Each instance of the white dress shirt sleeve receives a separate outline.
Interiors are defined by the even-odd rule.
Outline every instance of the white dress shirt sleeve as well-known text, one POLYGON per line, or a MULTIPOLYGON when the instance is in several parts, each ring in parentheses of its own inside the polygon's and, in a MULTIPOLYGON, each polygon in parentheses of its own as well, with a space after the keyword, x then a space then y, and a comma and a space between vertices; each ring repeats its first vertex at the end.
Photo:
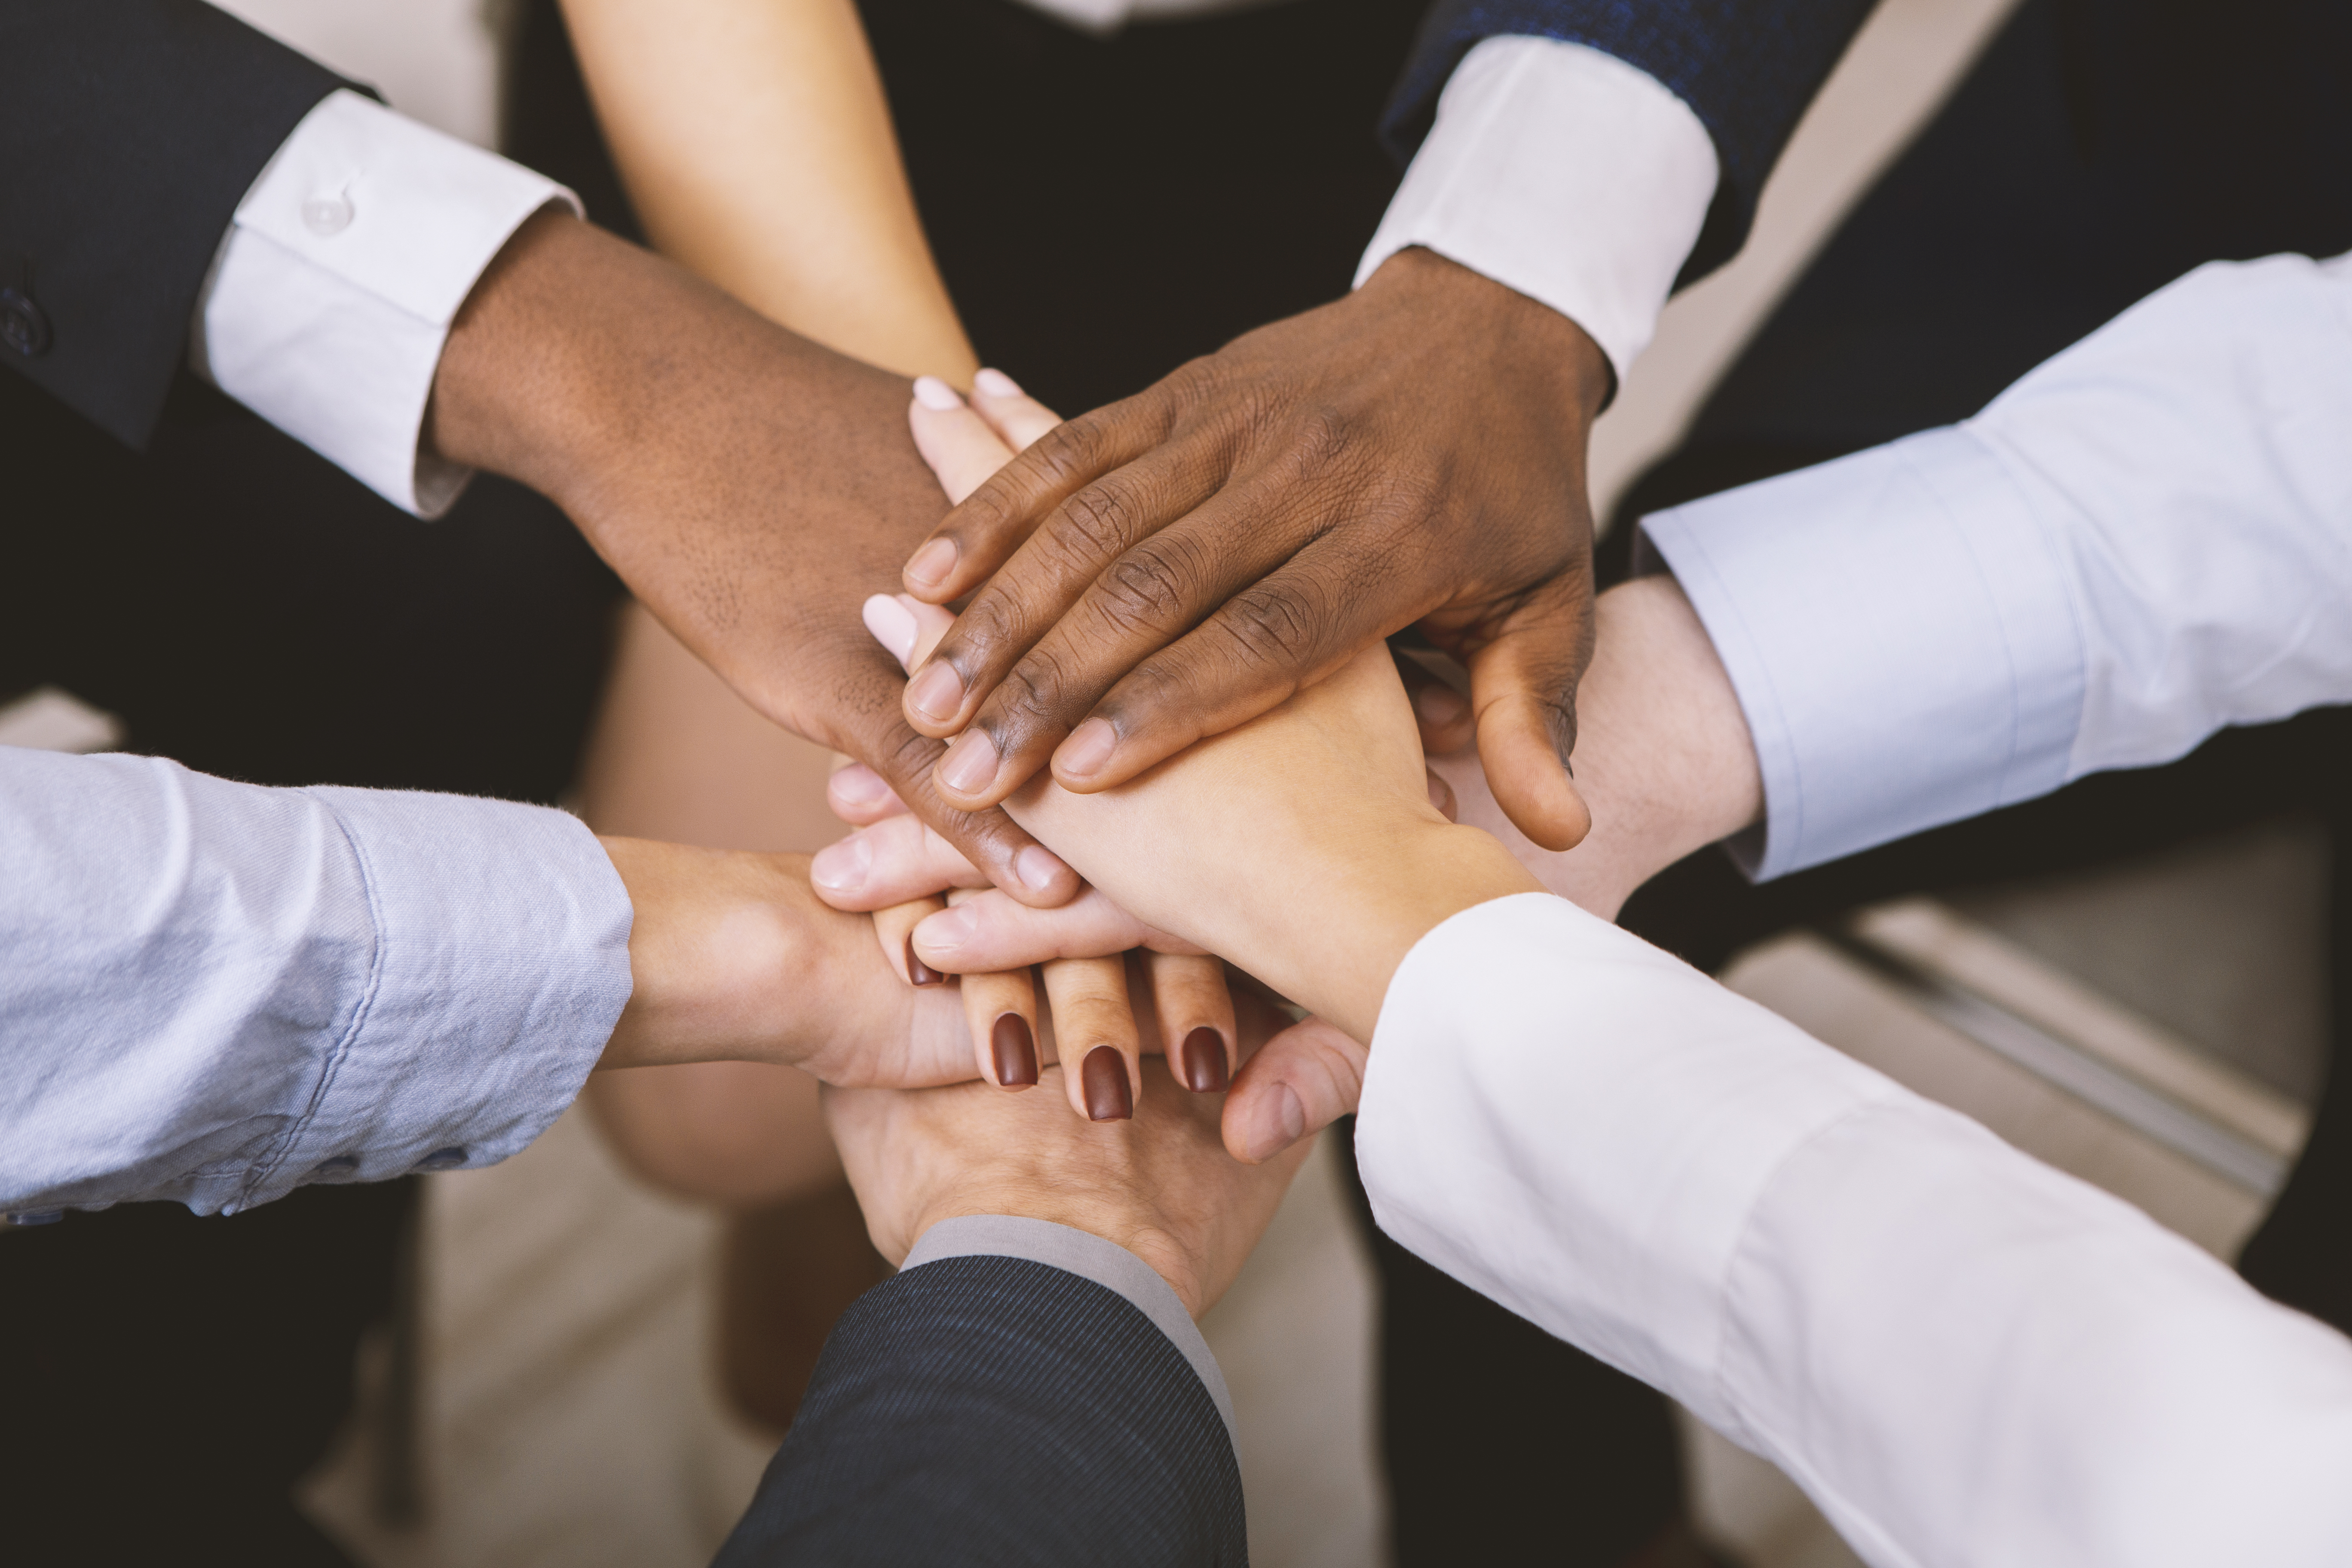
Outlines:
POLYGON ((1475 45, 1446 82, 1430 133, 1416 153, 1357 271, 1359 286, 1394 252, 1415 245, 1430 248, 1571 318, 1605 353, 1621 382, 1654 333, 1658 316, 1696 238, 1717 188, 1717 162, 1712 141, 1692 109, 1648 74, 1603 51, 1571 42, 1532 37, 1496 37, 1475 45))
POLYGON ((1362 1175, 1381 1227, 1427 1260, 1544 1328, 1670 1394, 1722 1433, 1781 1467, 1876 1568, 2016 1568, 2020 1564, 2193 1568, 2227 1562, 2313 1568, 2352 1561, 2352 1341, 2260 1297, 2225 1268, 2117 1200, 2024 1157, 1969 1121, 1917 1098, 1633 937, 1546 894, 1526 894, 1463 911, 1423 939, 1391 981, 1372 1044, 1356 1134, 1362 1175))
POLYGON ((199 300, 192 339, 193 366, 229 395, 412 514, 437 517, 454 502, 470 474, 424 451, 419 437, 442 349, 456 314, 481 274, 523 221, 551 204, 581 210, 572 194, 539 174, 401 115, 354 91, 331 93, 300 123, 243 197, 199 300))
POLYGON ((270 789, 200 775, 163 759, 0 749, 0 1210, 24 1215, 135 1199, 176 1199, 200 1213, 240 1211, 310 1182, 381 1180, 414 1170, 495 1163, 532 1142, 578 1094, 630 995, 630 900, 607 856, 583 824, 549 808, 456 796, 334 788, 270 789))
POLYGON ((1753 734, 1766 787, 1767 822, 1732 846, 1752 874, 1769 878, 2042 794, 2093 771, 2168 762, 2225 725, 2268 721, 2352 694, 2352 262, 2287 256, 2200 268, 2030 374, 1969 421, 1645 518, 1643 544, 1674 571, 1725 660, 1753 734))

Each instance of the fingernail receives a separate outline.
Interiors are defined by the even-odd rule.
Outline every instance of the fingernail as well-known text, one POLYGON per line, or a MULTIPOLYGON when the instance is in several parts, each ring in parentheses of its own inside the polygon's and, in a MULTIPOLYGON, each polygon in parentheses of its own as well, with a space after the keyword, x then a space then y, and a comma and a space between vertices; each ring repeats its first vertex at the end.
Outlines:
POLYGON ((927 665, 914 679, 908 689, 908 702, 919 712, 937 722, 946 722, 953 719, 963 700, 963 682, 951 665, 935 661, 927 665))
POLYGON ((1468 703, 1461 694, 1450 686, 1438 681, 1421 687, 1415 696, 1415 706, 1422 719, 1432 726, 1444 727, 1459 721, 1468 712, 1468 703))
POLYGON ((913 985, 919 987, 942 984, 947 977, 924 963, 917 953, 912 931, 910 931, 905 942, 905 957, 908 977, 913 985))
POLYGON ((914 399, 924 407, 937 411, 952 411, 963 407, 963 400, 951 387, 937 377, 929 374, 917 377, 913 384, 914 399))
POLYGON ((973 377, 974 391, 992 396, 1023 396, 1023 389, 1011 377, 1001 371, 992 368, 982 368, 973 377))
POLYGON ((974 919, 970 912, 961 908, 951 908, 925 918, 914 929, 912 935, 919 939, 919 945, 948 954, 961 948, 973 935, 974 919))
POLYGON ((1094 774, 1107 763, 1118 742, 1117 732, 1108 721, 1098 718, 1088 718, 1058 748, 1055 760, 1056 772, 1081 778, 1094 774))
POLYGON ((1066 869, 1066 864, 1050 852, 1039 847, 1030 845, 1015 856, 1014 869, 1021 881, 1028 888, 1042 892, 1053 887, 1066 869))
POLYGON ((1096 1122, 1131 1118, 1132 1103, 1127 1072, 1121 1054, 1115 1047, 1100 1046, 1088 1052, 1081 1072, 1088 1117, 1096 1122))
POLYGON ((863 886, 870 874, 873 848, 862 835, 853 835, 819 851, 812 860, 811 879, 818 887, 834 892, 850 892, 863 886))
POLYGON ((876 773, 860 763, 838 769, 830 778, 829 788, 836 799, 846 805, 862 805, 879 802, 891 794, 889 784, 876 773))
POLYGON ((1216 1029, 1205 1026, 1194 1029, 1184 1038, 1181 1050, 1181 1066, 1187 1086, 1195 1092, 1223 1091, 1227 1086, 1226 1058, 1223 1037, 1216 1029))
POLYGON ((937 538, 925 543, 909 561, 903 574, 908 581, 928 586, 943 582, 952 570, 958 558, 958 548, 952 540, 937 538))
POLYGON ((1026 1020, 1015 1012, 1001 1015, 992 1026, 991 1043, 992 1056, 997 1080, 1003 1087, 1031 1087, 1038 1082, 1038 1067, 1032 1031, 1026 1020))
POLYGON ((1247 1146, 1247 1157, 1254 1163, 1267 1160, 1297 1142, 1305 1132, 1305 1118, 1302 1106, 1290 1088, 1283 1084, 1272 1092, 1270 1105, 1255 1118, 1255 1134, 1247 1146))
POLYGON ((865 600, 861 613, 863 621, 871 635, 903 665, 909 663, 919 633, 915 616, 892 595, 876 595, 865 600))
POLYGON ((980 793, 995 776, 999 761, 994 742, 985 731, 971 729, 959 735, 939 764, 939 778, 947 788, 961 795, 980 793))

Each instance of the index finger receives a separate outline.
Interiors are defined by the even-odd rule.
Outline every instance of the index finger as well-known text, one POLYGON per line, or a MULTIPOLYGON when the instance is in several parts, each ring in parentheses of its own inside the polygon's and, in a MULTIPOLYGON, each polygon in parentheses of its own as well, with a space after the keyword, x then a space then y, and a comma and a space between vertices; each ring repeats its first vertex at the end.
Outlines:
MULTIPOLYGON (((967 812, 951 805, 938 793, 932 775, 946 744, 919 735, 898 715, 892 678, 883 688, 887 710, 859 715, 856 730, 845 724, 835 742, 876 771, 917 817, 934 829, 996 886, 1024 904, 1045 908, 1066 902, 1082 886, 1075 872, 997 807, 967 812)), ((880 647, 870 646, 877 665, 889 658, 880 647)))
POLYGON ((903 574, 906 590, 926 602, 942 605, 969 592, 1006 562, 1039 522, 1089 482, 1150 452, 1169 434, 1173 417, 1164 398, 1150 390, 1055 426, 1002 466, 962 499, 909 558, 903 574))

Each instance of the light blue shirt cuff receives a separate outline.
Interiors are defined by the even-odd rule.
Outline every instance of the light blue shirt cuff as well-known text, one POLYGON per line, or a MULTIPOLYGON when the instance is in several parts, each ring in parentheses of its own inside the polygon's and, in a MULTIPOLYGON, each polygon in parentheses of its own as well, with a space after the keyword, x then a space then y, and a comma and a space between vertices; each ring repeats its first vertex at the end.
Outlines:
POLYGON ((1766 821, 1727 846, 1749 876, 1766 880, 2049 792, 2063 783, 2084 702, 2084 642, 2060 561, 2026 496, 1986 444, 1964 429, 1947 427, 1645 517, 1641 550, 1673 571, 1725 662, 1756 743, 1766 794, 1766 821))
POLYGON ((329 807, 359 862, 375 930, 377 959, 360 1019, 327 1065, 311 1107, 268 1170, 257 1171, 245 1204, 276 1197, 307 1180, 382 1180, 406 1173, 495 1164, 530 1145, 579 1096, 632 992, 627 946, 633 914, 625 886, 593 832, 562 811, 487 799, 341 788, 307 790, 329 807))
POLYGON ((628 894, 595 837, 575 818, 541 807, 457 796, 339 789, 268 789, 207 777, 155 757, 70 757, 0 747, 0 1206, 22 1215, 136 1200, 177 1200, 202 1213, 247 1209, 310 1182, 356 1181, 498 1162, 530 1143, 572 1102, 600 1056, 630 993, 628 894))

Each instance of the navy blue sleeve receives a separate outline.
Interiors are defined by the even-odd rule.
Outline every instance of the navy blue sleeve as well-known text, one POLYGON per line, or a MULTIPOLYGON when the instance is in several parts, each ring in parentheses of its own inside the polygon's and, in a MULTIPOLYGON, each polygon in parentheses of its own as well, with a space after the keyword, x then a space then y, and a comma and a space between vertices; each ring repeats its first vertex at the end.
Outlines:
POLYGON ((1712 138, 1722 170, 1717 193, 1680 280, 1686 285, 1731 258, 1744 243, 1762 185, 1802 113, 1869 13, 1875 0, 1436 0, 1415 44, 1406 72, 1383 117, 1383 136, 1393 153, 1407 159, 1427 133, 1444 82, 1469 49, 1490 36, 1544 36, 1601 49, 1648 73, 1689 105, 1712 138))
POLYGON ((717 1568, 775 1564, 922 1568, 923 1564, 1244 1568, 1247 1542, 1238 1467, 1223 1417, 1186 1356, 1125 1296, 1079 1275, 1019 1258, 967 1255, 912 1268, 858 1300, 830 1335, 793 1425, 743 1519, 718 1555, 717 1568))
POLYGON ((0 91, 0 359, 128 445, 143 447, 186 353, 190 320, 207 269, 244 193, 310 108, 344 83, 331 72, 201 0, 0 0, 0 55, 7 78, 0 91))

